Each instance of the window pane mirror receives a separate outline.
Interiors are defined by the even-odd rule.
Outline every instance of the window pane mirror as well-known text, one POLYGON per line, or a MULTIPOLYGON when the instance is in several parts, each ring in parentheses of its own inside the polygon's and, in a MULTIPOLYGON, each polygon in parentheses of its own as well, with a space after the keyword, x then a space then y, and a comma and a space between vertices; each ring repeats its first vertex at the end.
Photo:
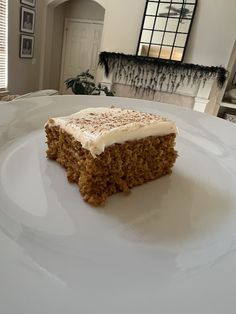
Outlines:
POLYGON ((193 19, 197 3, 198 0, 147 0, 137 49, 137 55, 175 61, 182 61, 184 56, 186 46, 190 32, 193 19))

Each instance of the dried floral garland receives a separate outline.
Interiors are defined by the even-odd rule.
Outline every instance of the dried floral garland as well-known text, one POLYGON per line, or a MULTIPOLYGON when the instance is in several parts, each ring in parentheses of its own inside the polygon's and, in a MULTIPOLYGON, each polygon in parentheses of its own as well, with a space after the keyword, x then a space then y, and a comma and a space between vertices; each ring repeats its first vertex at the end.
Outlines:
POLYGON ((154 92, 157 90, 163 90, 163 85, 165 82, 165 91, 174 92, 178 89, 178 87, 184 84, 191 85, 197 84, 201 82, 205 85, 206 81, 213 78, 217 80, 219 88, 222 88, 227 78, 227 70, 222 67, 213 67, 191 64, 169 61, 152 58, 148 58, 140 56, 126 55, 121 53, 107 52, 101 52, 99 56, 99 65, 104 68, 106 77, 112 72, 114 73, 114 81, 125 80, 125 84, 129 84, 138 91, 141 87, 146 92, 154 92))

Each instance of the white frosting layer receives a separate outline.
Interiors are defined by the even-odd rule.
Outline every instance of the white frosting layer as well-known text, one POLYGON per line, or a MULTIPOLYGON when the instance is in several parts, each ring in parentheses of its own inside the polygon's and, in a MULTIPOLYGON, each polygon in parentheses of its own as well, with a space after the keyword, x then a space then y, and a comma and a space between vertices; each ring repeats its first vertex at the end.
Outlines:
POLYGON ((106 147, 116 143, 123 143, 126 141, 138 140, 150 136, 161 136, 178 132, 174 122, 160 116, 126 109, 100 107, 98 108, 91 108, 85 109, 71 115, 64 117, 53 118, 48 121, 49 125, 59 126, 81 143, 82 147, 89 150, 94 157, 102 153, 106 147))

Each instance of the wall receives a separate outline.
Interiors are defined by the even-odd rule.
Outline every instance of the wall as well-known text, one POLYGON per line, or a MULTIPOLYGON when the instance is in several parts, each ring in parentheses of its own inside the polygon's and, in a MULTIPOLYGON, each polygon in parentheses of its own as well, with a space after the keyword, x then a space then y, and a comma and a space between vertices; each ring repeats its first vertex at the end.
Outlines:
MULTIPOLYGON (((224 1, 220 0, 199 0, 191 35, 185 57, 185 62, 196 63, 207 65, 222 65, 226 67, 235 38, 236 18, 235 20, 236 4, 236 0, 230 0, 224 1)), ((42 22, 45 13, 44 6, 46 1, 42 0, 38 0, 36 10, 37 13, 35 35, 35 51, 34 56, 35 64, 32 64, 32 60, 19 59, 19 21, 20 1, 9 0, 9 89, 12 94, 21 94, 39 89, 39 73, 40 67, 41 47, 44 43, 41 39, 43 23, 42 22)), ((113 51, 134 54, 136 50, 145 4, 145 0, 97 0, 106 10, 102 43, 101 50, 113 51)), ((89 5, 89 1, 81 0, 81 7, 83 10, 83 18, 89 18, 89 13, 94 12, 96 16, 99 20, 98 9, 86 9, 84 4, 89 5)), ((52 69, 56 73, 49 78, 52 87, 56 88, 59 84, 55 79, 58 73, 58 54, 53 65, 52 63, 52 69)), ((82 12, 75 7, 80 2, 77 0, 72 0, 71 8, 68 8, 68 3, 66 3, 66 12, 72 16, 76 13, 82 12)), ((61 37, 58 37, 59 41, 50 44, 56 46, 60 46, 61 37)))
POLYGON ((64 3, 55 8, 54 13, 53 28, 53 32, 52 43, 51 52, 53 52, 50 57, 51 61, 49 66, 50 68, 49 87, 53 89, 59 90, 60 83, 61 63, 62 52, 63 42, 64 24, 67 6, 66 7, 66 3, 64 3))
POLYGON ((121 52, 129 54, 135 54, 136 52, 144 11, 146 0, 126 0, 114 1, 104 0, 99 2, 105 7, 106 11, 104 23, 103 37, 101 49, 103 51, 108 51, 121 52))
POLYGON ((229 89, 236 88, 235 83, 236 78, 235 80, 236 72, 236 59, 231 73, 231 74, 229 78, 229 82, 227 87, 227 91, 229 89))
POLYGON ((8 11, 9 9, 9 17, 8 21, 9 25, 8 36, 8 56, 9 60, 8 79, 8 87, 10 94, 23 94, 31 91, 38 90, 39 84, 40 60, 41 45, 42 31, 41 22, 43 11, 44 4, 43 1, 37 1, 36 12, 35 36, 34 59, 19 59, 20 25, 20 1, 9 0, 8 11))
POLYGON ((236 38, 235 30, 236 28, 236 20, 235 16, 236 8, 236 0, 228 0, 224 1, 220 0, 199 0, 198 5, 186 54, 185 61, 188 62, 209 65, 221 65, 226 67, 236 38))
POLYGON ((66 3, 66 18, 70 18, 83 19, 94 20, 103 21, 104 19, 104 9, 99 5, 96 2, 88 0, 71 0, 67 2, 66 3))
POLYGON ((228 79, 228 83, 226 87, 226 90, 229 90, 233 88, 235 89, 236 88, 235 84, 236 78, 236 40, 235 43, 233 51, 231 58, 231 64, 232 62, 231 67, 232 67, 231 74, 230 74, 228 79))
MULTIPOLYGON (((53 17, 53 25, 48 27, 52 27, 52 36, 47 35, 51 37, 47 39, 48 45, 46 60, 46 67, 48 75, 44 77, 44 88, 51 88, 59 90, 60 86, 60 77, 62 58, 63 39, 64 33, 64 26, 65 18, 96 20, 103 21, 104 19, 104 9, 100 5, 93 1, 89 0, 71 0, 58 5, 54 10, 53 17)), ((49 23, 52 23, 50 19, 49 23)))
MULTIPOLYGON (((236 20, 235 16, 236 8, 236 0, 230 0, 225 1, 219 0, 199 0, 197 9, 185 57, 185 62, 207 65, 221 65, 226 66, 234 43, 235 38, 236 20)), ((102 46, 102 50, 107 51, 123 52, 131 54, 135 53, 146 0, 107 1, 103 0, 102 3, 106 8, 106 12, 104 24, 104 30, 102 46)))
MULTIPOLYGON (((235 20, 236 4, 236 0, 230 0, 224 1, 220 0, 199 0, 197 9, 185 57, 185 62, 207 65, 226 66, 232 49, 235 38, 236 18, 235 20)), ((110 51, 121 52, 129 54, 135 54, 137 46, 146 0, 97 0, 105 9, 104 27, 101 47, 101 51, 110 51)), ((59 3, 66 2, 66 0, 47 0, 48 3, 56 5, 59 3)), ((80 0, 73 0, 74 5, 80 0)), ((84 3, 89 1, 83 0, 84 3)), ((74 13, 74 9, 70 12, 74 13)))
MULTIPOLYGON (((199 0, 197 9, 185 56, 184 62, 213 66, 222 66, 227 67, 229 59, 235 39, 236 19, 235 20, 236 4, 236 0, 230 0, 225 1, 219 0, 199 0)), ((136 49, 142 16, 143 14, 145 1, 134 2, 133 0, 127 0, 124 5, 123 1, 119 1, 110 3, 104 0, 106 11, 104 26, 104 36, 101 50, 108 51, 122 52, 130 54, 134 54, 136 49)), ((204 87, 204 93, 201 88, 195 98, 195 103, 194 108, 198 107, 203 111, 215 114, 215 109, 221 101, 220 96, 221 92, 217 89, 214 90, 214 99, 211 99, 212 95, 211 91, 213 82, 209 82, 209 86, 204 87)))

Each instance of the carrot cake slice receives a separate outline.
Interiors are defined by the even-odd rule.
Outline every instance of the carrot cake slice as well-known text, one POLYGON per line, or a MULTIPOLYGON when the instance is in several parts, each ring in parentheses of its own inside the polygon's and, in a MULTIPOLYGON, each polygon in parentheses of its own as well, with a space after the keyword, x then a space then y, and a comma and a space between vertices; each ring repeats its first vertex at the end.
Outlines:
POLYGON ((103 204, 109 195, 122 191, 128 191, 133 187, 137 186, 149 181, 171 173, 171 169, 177 157, 177 153, 175 150, 176 126, 174 122, 158 115, 126 109, 116 108, 99 107, 95 108, 88 108, 68 116, 49 119, 45 126, 48 148, 47 153, 47 157, 56 161, 66 168, 68 180, 78 184, 81 194, 85 201, 95 206, 103 204))

